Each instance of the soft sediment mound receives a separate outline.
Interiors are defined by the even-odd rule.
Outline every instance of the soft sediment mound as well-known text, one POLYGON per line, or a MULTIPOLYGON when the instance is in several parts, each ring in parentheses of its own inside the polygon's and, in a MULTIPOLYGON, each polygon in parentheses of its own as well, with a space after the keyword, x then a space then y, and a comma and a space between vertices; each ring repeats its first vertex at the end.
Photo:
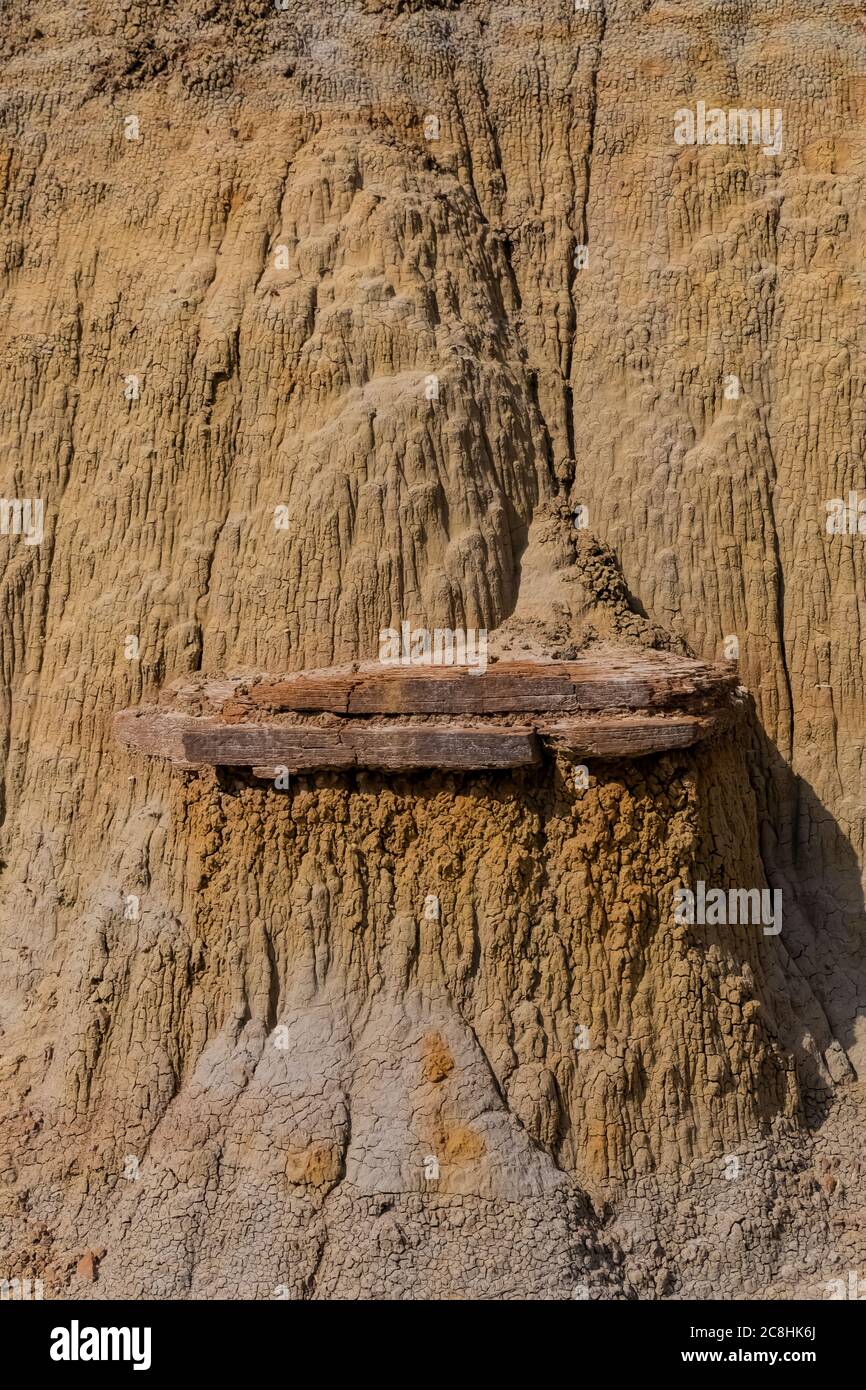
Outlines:
MULTIPOLYGON (((839 1265, 828 1200, 813 1178, 794 1043, 802 1017, 785 993, 786 948, 757 924, 697 926, 677 922, 673 896, 681 883, 764 886, 754 800, 748 793, 742 739, 729 730, 686 752, 592 765, 587 784, 575 784, 573 760, 556 751, 542 768, 472 775, 352 773, 295 778, 285 793, 225 770, 172 780, 121 852, 125 882, 148 905, 135 921, 108 901, 83 924, 66 983, 85 1003, 59 1024, 54 1054, 31 1101, 27 1146, 17 1159, 16 1189, 30 1194, 10 1226, 19 1257, 35 1247, 56 1286, 91 1295, 297 1297, 413 1296, 652 1297, 698 1290, 735 1293, 758 1272, 767 1285, 792 1292, 806 1276, 789 1268, 805 1235, 821 1250, 819 1274, 839 1265), (176 903, 158 894, 159 863, 182 851, 185 881, 176 903), (723 1218, 732 1205, 749 1236, 733 1248, 723 1218), (75 1273, 86 1251, 99 1255, 97 1283, 75 1273), (738 1154, 736 1200, 724 1172, 738 1154)), ((815 1042, 812 1068, 832 1084, 815 1042)))

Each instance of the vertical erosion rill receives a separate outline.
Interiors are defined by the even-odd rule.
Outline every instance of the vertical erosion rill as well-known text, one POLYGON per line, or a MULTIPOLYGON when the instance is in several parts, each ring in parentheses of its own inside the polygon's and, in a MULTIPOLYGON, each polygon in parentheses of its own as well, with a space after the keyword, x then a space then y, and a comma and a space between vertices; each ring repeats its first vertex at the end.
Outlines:
POLYGON ((866 978, 862 634, 866 508, 863 284, 866 46, 862 12, 844 0, 532 0, 519 6, 413 0, 108 3, 41 8, 10 0, 0 43, 0 1279, 41 1279, 50 1298, 815 1298, 866 1263, 862 1145, 866 978), (441 671, 420 645, 386 655, 382 634, 487 633, 483 669, 441 671))

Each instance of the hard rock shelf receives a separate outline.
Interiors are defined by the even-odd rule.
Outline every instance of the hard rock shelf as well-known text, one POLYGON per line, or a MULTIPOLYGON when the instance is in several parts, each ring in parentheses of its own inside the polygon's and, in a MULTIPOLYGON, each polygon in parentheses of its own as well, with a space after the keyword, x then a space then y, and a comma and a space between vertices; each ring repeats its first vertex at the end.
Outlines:
POLYGON ((208 766, 245 768, 270 779, 276 767, 299 773, 326 770, 376 769, 403 771, 431 768, 468 771, 529 766, 540 763, 545 746, 583 758, 632 758, 689 746, 728 725, 743 704, 735 669, 653 651, 614 648, 598 650, 572 661, 500 662, 482 673, 455 667, 388 667, 372 663, 278 677, 266 674, 185 678, 162 691, 156 704, 122 711, 114 717, 118 741, 146 755, 165 758, 186 771, 208 766))

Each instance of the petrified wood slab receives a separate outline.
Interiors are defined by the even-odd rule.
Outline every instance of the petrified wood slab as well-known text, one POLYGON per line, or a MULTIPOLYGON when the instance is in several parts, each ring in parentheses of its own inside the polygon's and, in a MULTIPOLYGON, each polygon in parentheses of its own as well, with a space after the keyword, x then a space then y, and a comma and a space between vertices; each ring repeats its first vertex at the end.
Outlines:
POLYGON ((546 746, 563 750, 580 757, 605 759, 638 757, 653 753, 688 747, 714 731, 720 721, 714 716, 667 715, 654 717, 636 716, 540 724, 538 730, 546 746))
POLYGON ((533 731, 525 728, 371 724, 324 729, 314 725, 226 724, 208 717, 201 718, 150 711, 124 711, 115 718, 115 732, 122 743, 153 755, 167 757, 179 767, 194 768, 210 765, 233 767, 284 767, 291 772, 347 768, 416 769, 433 767, 470 770, 527 766, 540 761, 540 745, 533 731))
POLYGON ((570 662, 512 662, 496 664, 482 673, 459 667, 392 667, 370 664, 337 673, 300 673, 276 682, 264 678, 250 685, 248 696, 254 704, 275 710, 324 711, 345 715, 507 713, 665 707, 684 697, 736 687, 739 678, 730 667, 713 665, 660 653, 642 651, 628 658, 591 656, 570 662))
POLYGON ((588 758, 629 758, 688 746, 725 725, 741 705, 736 673, 728 666, 715 666, 662 653, 613 648, 574 661, 502 663, 481 674, 455 668, 394 668, 368 666, 294 675, 281 680, 263 675, 216 678, 199 676, 163 690, 156 705, 123 711, 114 718, 118 741, 145 754, 166 758, 185 770, 210 765, 252 769, 263 777, 278 767, 294 772, 366 768, 396 771, 429 768, 466 771, 530 766, 539 762, 545 746, 588 758))

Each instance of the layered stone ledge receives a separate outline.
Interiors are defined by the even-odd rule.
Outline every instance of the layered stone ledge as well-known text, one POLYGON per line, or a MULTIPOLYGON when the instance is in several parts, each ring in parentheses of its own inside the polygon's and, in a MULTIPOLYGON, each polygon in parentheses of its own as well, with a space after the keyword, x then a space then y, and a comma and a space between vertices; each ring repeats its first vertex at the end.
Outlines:
POLYGON ((114 717, 118 741, 146 755, 164 758, 185 771, 211 766, 251 769, 254 775, 271 778, 276 768, 298 773, 326 770, 474 770, 530 767, 540 762, 547 747, 582 758, 631 758, 687 747, 728 725, 743 705, 735 669, 643 649, 603 648, 572 661, 499 662, 482 673, 465 667, 386 666, 370 663, 279 677, 259 672, 222 678, 196 676, 167 686, 155 704, 124 710, 114 717))

